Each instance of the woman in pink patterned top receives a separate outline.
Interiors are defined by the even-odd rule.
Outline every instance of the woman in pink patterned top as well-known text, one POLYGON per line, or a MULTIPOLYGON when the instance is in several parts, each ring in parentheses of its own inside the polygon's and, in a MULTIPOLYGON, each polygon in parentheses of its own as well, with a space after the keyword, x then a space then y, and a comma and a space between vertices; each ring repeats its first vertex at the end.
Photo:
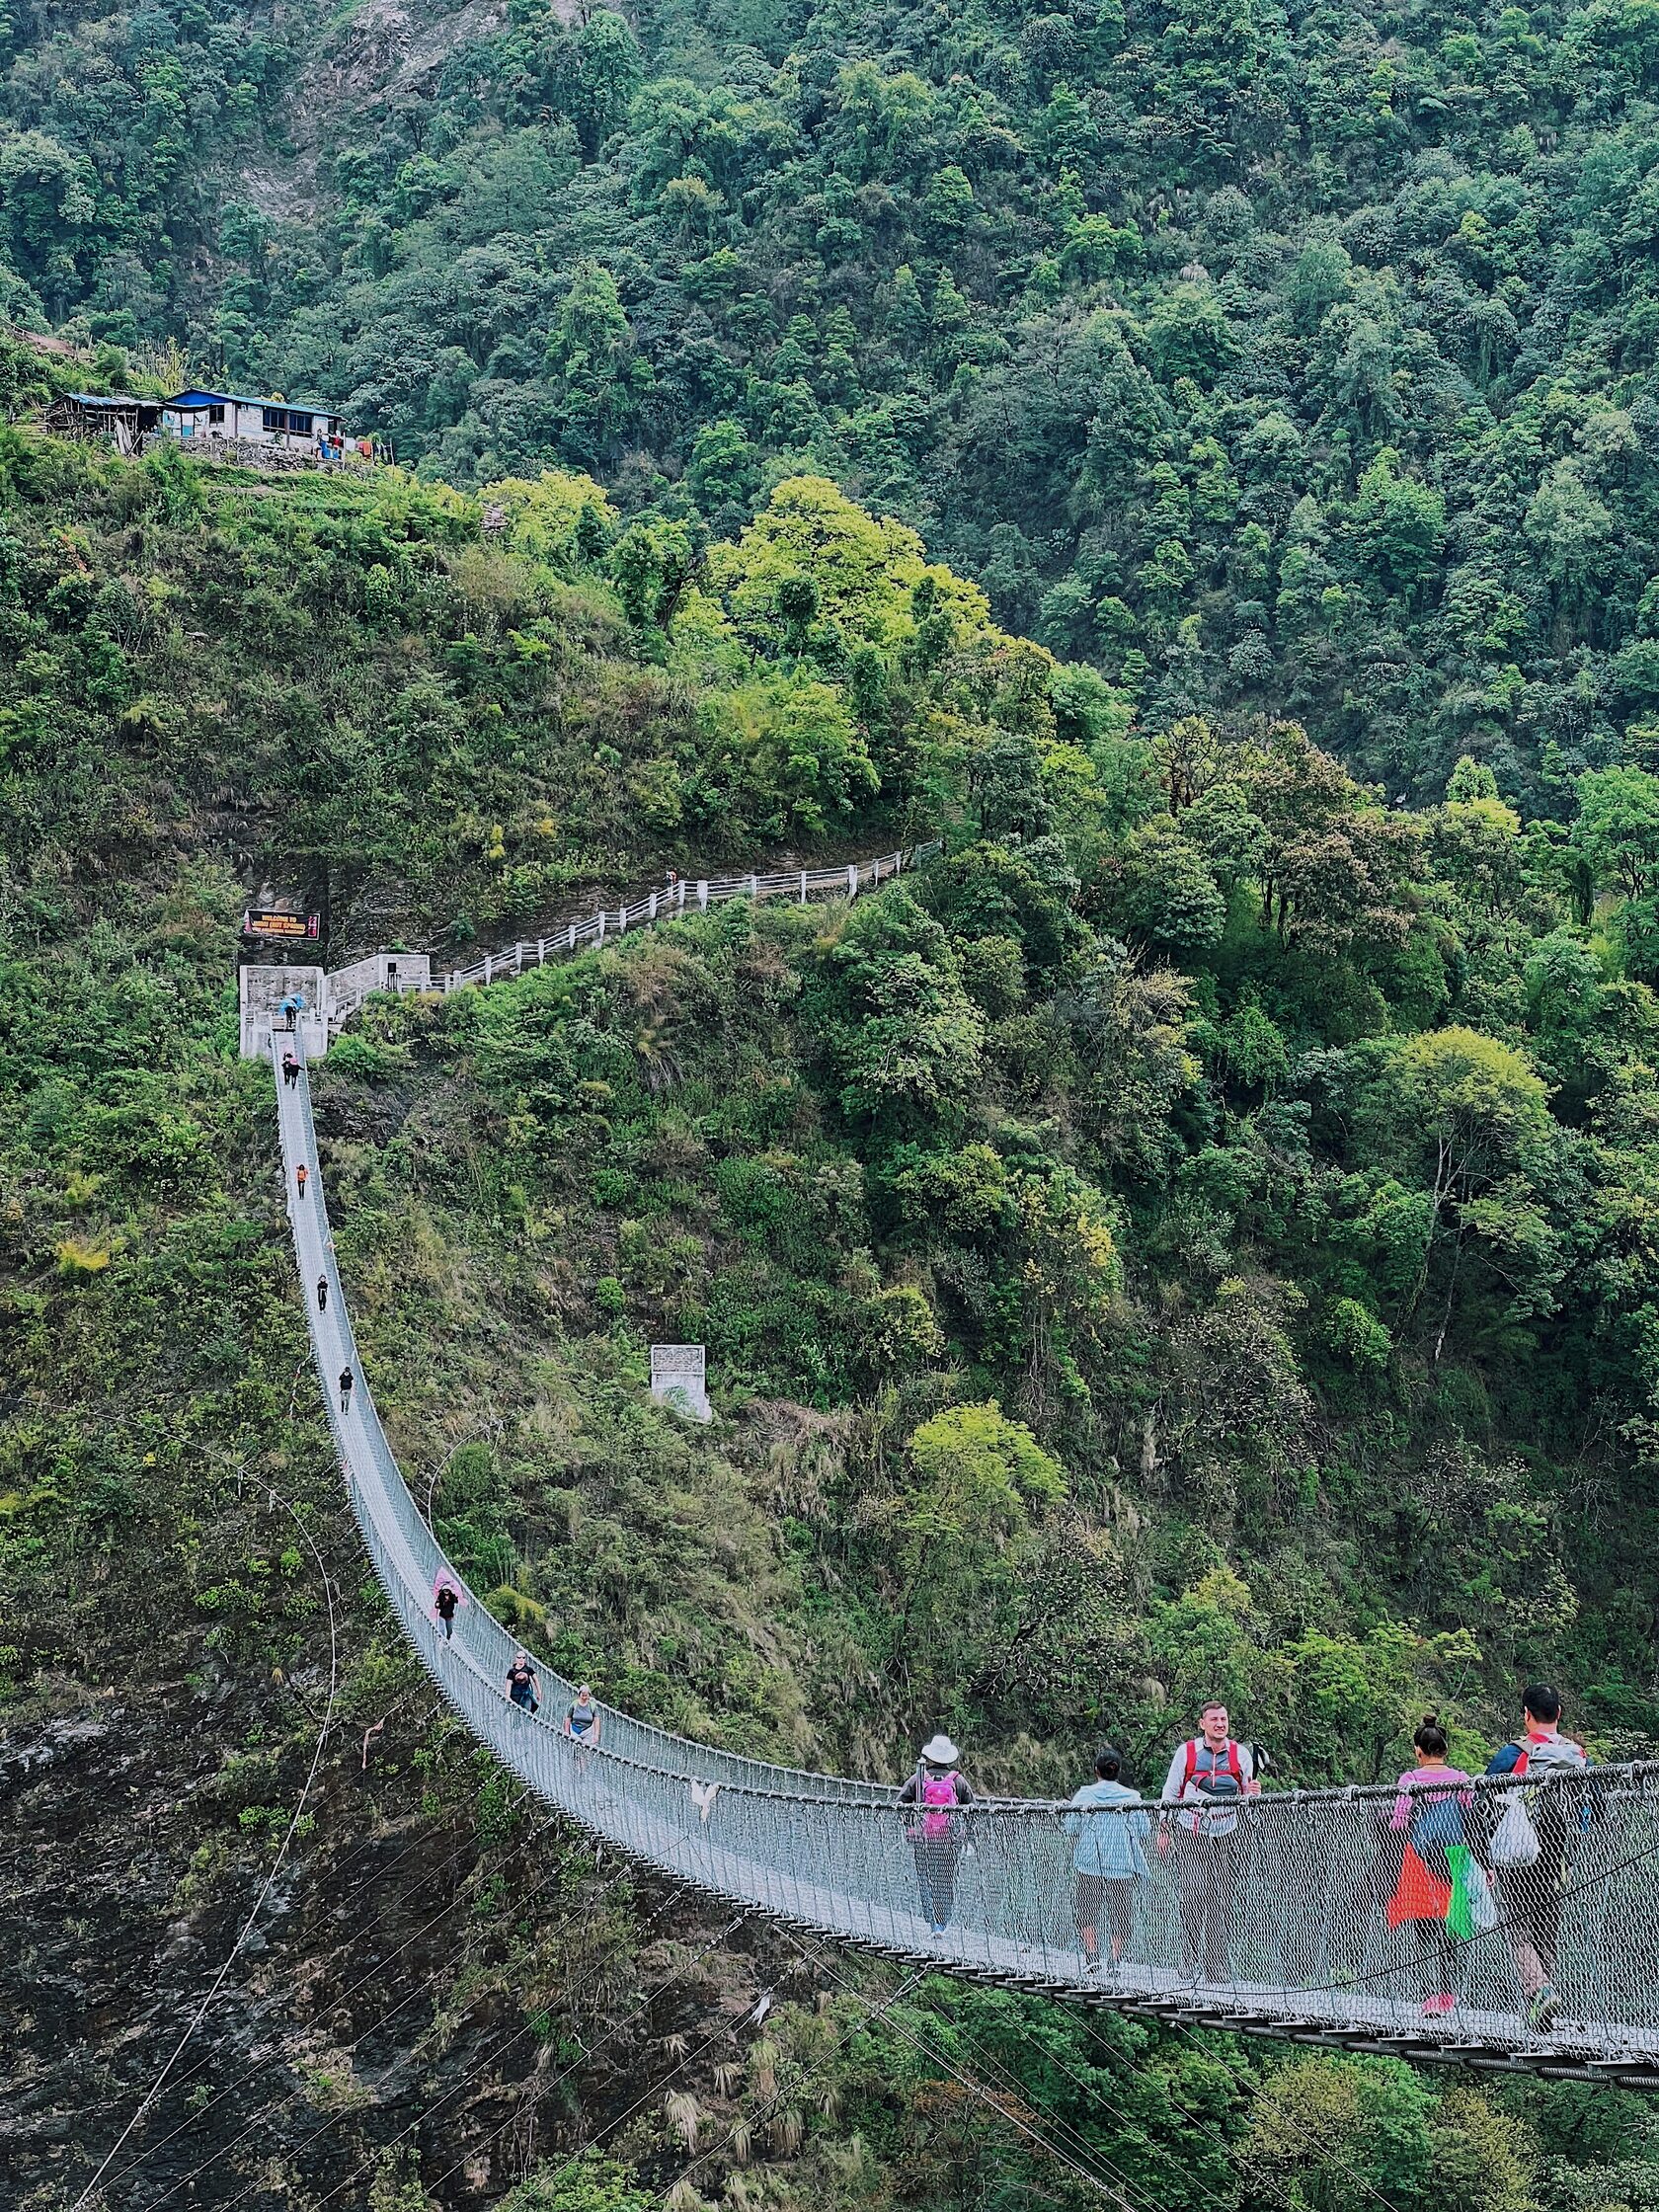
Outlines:
POLYGON ((1413 1736, 1419 1766, 1401 1775, 1389 1827, 1405 1837, 1400 1873, 1387 1908, 1388 1927, 1424 1924, 1423 1960, 1428 1986, 1422 2010, 1430 2017, 1456 2009, 1460 1959, 1460 1939, 1453 1927, 1460 1881, 1466 1873, 1470 1857, 1464 1814, 1473 1802, 1467 1774, 1449 1765, 1447 1736, 1436 1715, 1427 1715, 1413 1736))

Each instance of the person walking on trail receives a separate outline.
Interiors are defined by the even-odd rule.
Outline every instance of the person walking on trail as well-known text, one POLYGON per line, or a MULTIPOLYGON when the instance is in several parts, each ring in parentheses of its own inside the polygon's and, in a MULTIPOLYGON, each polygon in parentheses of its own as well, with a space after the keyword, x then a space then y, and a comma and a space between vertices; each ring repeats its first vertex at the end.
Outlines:
POLYGON ((533 1714, 539 1710, 539 1681, 529 1656, 525 1651, 519 1649, 508 1671, 506 1681, 506 1692, 509 1698, 514 1705, 524 1708, 533 1714))
POLYGON ((956 1768, 960 1753, 949 1737, 939 1732, 921 1750, 916 1769, 899 1792, 898 1804, 912 1809, 905 1832, 913 1849, 921 1909, 934 1936, 943 1936, 953 1916, 956 1873, 964 1849, 972 1851, 960 1807, 974 1803, 974 1791, 956 1768))
POLYGON ((319 1312, 325 1311, 327 1307, 329 1288, 328 1279, 326 1273, 319 1276, 316 1286, 316 1302, 319 1312))
POLYGON ((351 1411, 355 1383, 354 1372, 348 1364, 341 1372, 339 1379, 340 1400, 340 1409, 343 1416, 351 1411))
POLYGON ((1550 1684, 1533 1684, 1523 1692, 1524 1731, 1493 1754, 1485 1774, 1529 1784, 1492 1793, 1487 1809, 1492 1826, 1487 1856, 1521 1984, 1527 2027, 1534 2032, 1545 2031, 1561 2009, 1555 1983, 1563 1889, 1570 1839, 1579 1833, 1587 1809, 1569 1778, 1583 1773, 1587 1763, 1583 1747, 1560 1731, 1561 1696, 1550 1684))
POLYGON ((281 1065, 284 1086, 291 1088, 296 1085, 300 1069, 298 1060, 291 1052, 284 1054, 281 1065))
POLYGON ((1144 1846, 1152 1825, 1139 1792, 1123 1782, 1121 1754, 1109 1744, 1101 1747, 1095 1762, 1096 1780, 1079 1788, 1071 1801, 1077 1809, 1064 1815, 1065 1829, 1077 1839, 1073 1854, 1077 1927, 1089 1972, 1098 1971, 1102 1962, 1098 1933, 1103 1916, 1110 1936, 1109 1966, 1117 1968, 1133 1940, 1136 1884, 1150 1872, 1144 1846))
POLYGON ((1201 1735, 1176 1747, 1162 1792, 1162 1801, 1173 1809, 1158 1826, 1158 1852, 1165 1856, 1174 1849, 1186 1970, 1193 1979, 1218 1984, 1230 1979, 1229 1943, 1238 1876, 1240 1805, 1260 1792, 1254 1749, 1229 1737, 1229 1716, 1224 1701, 1210 1698, 1201 1708, 1201 1735))
POLYGON ((1459 2002, 1462 1943, 1494 1924, 1496 1915, 1483 1871, 1471 1848, 1468 1827, 1473 1798, 1467 1774, 1450 1764, 1448 1738, 1436 1715, 1427 1714, 1413 1734, 1418 1765, 1401 1775, 1388 1828, 1403 1839, 1400 1872, 1385 1912, 1389 1929, 1410 1926, 1418 1935, 1418 1955, 1424 1973, 1423 2014, 1427 2018, 1452 2013, 1459 2002))
POLYGON ((601 1741, 602 1720, 590 1686, 583 1684, 578 1687, 575 1699, 568 1707, 564 1722, 564 1734, 580 1745, 591 1748, 597 1747, 601 1741))
POLYGON ((306 1163, 302 1161, 296 1164, 295 1173, 296 1188, 298 1197, 303 1200, 306 1194, 309 1171, 306 1163))

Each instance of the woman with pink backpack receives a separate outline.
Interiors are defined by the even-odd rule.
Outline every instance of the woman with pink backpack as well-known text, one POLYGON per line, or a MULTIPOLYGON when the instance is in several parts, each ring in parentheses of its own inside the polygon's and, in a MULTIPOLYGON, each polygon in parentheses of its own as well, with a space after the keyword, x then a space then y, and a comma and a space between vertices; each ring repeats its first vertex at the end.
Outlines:
POLYGON ((961 1753, 949 1737, 940 1732, 922 1748, 915 1771, 900 1791, 898 1803, 909 1809, 905 1832, 913 1849, 922 1913, 935 1936, 943 1935, 952 1918, 957 1863, 967 1843, 966 1822, 959 1808, 972 1804, 975 1792, 955 1767, 961 1753))

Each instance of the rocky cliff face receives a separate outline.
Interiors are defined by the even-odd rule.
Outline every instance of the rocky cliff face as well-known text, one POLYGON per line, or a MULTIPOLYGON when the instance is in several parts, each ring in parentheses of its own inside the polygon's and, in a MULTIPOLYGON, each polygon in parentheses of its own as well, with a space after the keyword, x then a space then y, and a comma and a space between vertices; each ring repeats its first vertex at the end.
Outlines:
POLYGON ((641 2103, 654 2128, 663 2103, 653 2087, 689 2045, 734 2030, 756 2000, 758 1963, 714 1908, 637 1878, 488 1772, 436 1711, 421 1681, 391 1691, 377 1730, 358 1687, 338 1703, 314 1790, 272 1878, 327 1702, 327 1665, 309 1661, 281 1683, 253 1679, 207 1657, 198 1670, 96 1692, 59 1682, 0 1737, 0 2198, 34 2212, 69 2207, 144 2100, 210 1992, 204 2016, 110 2167, 100 2202, 117 2212, 172 2205, 303 2207, 393 2202, 418 2163, 445 2206, 491 2203, 537 2159, 574 2148, 641 2103))

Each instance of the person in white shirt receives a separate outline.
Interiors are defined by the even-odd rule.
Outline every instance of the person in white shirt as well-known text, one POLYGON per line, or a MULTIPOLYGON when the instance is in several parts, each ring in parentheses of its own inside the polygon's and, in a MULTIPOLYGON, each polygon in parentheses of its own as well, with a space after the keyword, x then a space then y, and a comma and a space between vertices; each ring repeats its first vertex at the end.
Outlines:
POLYGON ((1236 1882, 1235 1864, 1240 1804, 1260 1793, 1253 1747, 1230 1738, 1228 1712, 1224 1702, 1211 1698, 1201 1709, 1201 1734, 1176 1747, 1162 1792, 1162 1801, 1172 1809, 1160 1822, 1157 1846, 1162 1856, 1174 1850, 1186 1971, 1195 1979, 1217 1984, 1230 1979, 1229 1941, 1236 1882))

